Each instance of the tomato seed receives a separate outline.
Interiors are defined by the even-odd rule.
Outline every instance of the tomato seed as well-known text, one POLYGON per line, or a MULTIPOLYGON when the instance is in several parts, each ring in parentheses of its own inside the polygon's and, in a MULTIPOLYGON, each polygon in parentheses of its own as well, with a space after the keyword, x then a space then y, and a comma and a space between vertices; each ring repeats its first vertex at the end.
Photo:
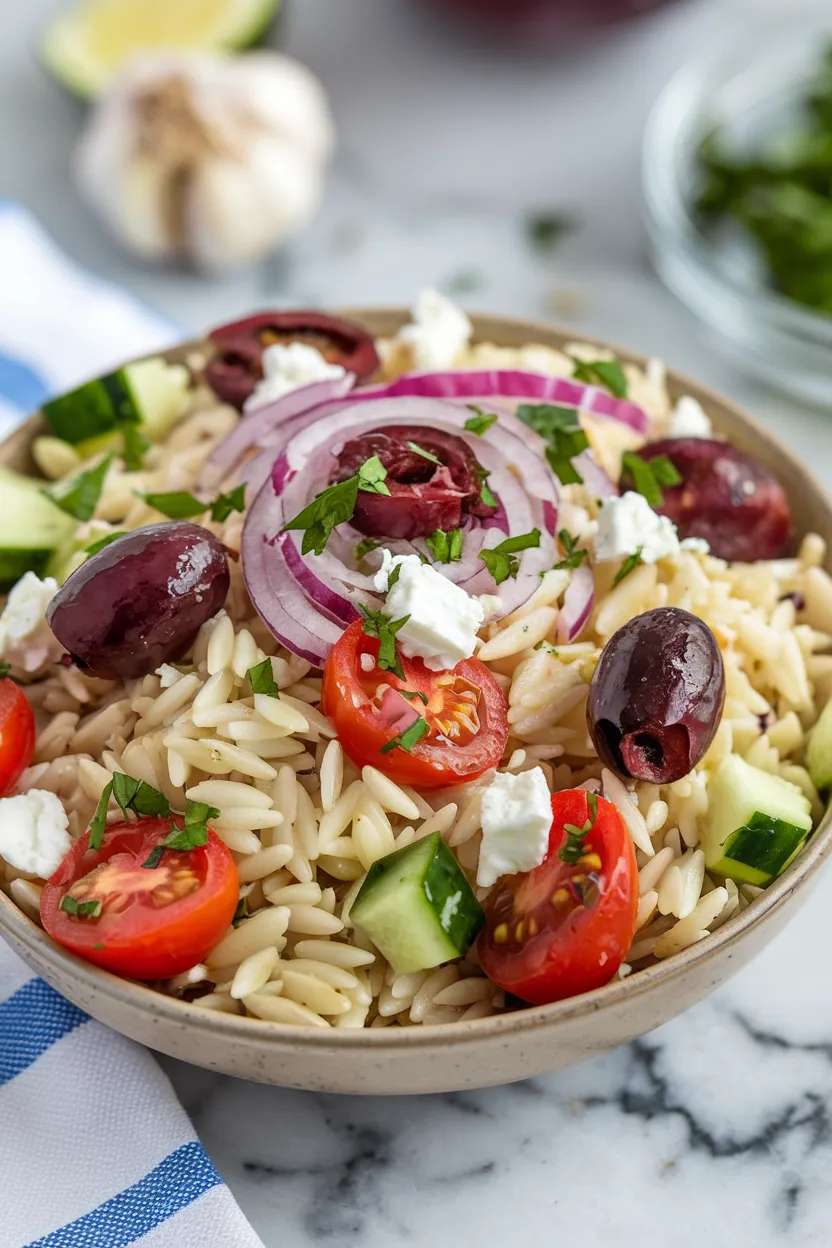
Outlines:
POLYGON ((509 934, 507 924, 501 923, 494 929, 493 938, 494 942, 498 944, 505 943, 508 939, 509 934))

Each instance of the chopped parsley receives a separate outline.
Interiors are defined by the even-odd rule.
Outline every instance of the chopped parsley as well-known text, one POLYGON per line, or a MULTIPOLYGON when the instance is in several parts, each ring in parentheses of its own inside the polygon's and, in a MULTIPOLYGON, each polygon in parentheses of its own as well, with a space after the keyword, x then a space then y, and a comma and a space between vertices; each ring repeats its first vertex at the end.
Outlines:
POLYGON ((90 849, 95 850, 100 849, 106 825, 106 819, 109 803, 113 790, 113 782, 109 781, 102 792, 89 826, 89 840, 88 845, 90 849))
POLYGON ((43 491, 60 509, 82 522, 90 520, 93 516, 100 499, 106 477, 113 460, 113 455, 109 454, 94 468, 79 474, 67 483, 43 491))
POLYGON ((561 529, 558 534, 559 539, 566 553, 565 558, 554 565, 557 570, 578 568, 588 556, 588 550, 578 547, 578 539, 571 536, 566 529, 561 529))
POLYGON ((413 452, 435 464, 442 466, 442 461, 437 457, 414 442, 409 441, 405 444, 413 452))
POLYGON ((8 662, 0 661, 0 680, 8 678, 10 676, 11 666, 8 662))
POLYGON ((236 929, 243 921, 249 917, 248 899, 244 897, 239 902, 232 918, 232 927, 236 929))
POLYGON ((184 519, 191 518, 209 511, 212 520, 222 522, 234 511, 243 511, 245 507, 245 482, 228 493, 219 495, 212 501, 204 501, 197 498, 191 493, 182 491, 140 494, 147 504, 172 519, 184 519))
POLYGON ((519 569, 519 562, 515 555, 524 550, 540 546, 540 530, 536 528, 531 532, 506 539, 495 547, 481 551, 480 556, 497 584, 500 584, 510 577, 515 578, 519 569))
POLYGON ((104 536, 85 547, 85 553, 90 556, 95 554, 123 536, 126 536, 126 531, 115 531, 104 536))
POLYGON ((463 548, 463 534, 461 529, 457 528, 449 531, 436 530, 426 539, 426 543, 431 551, 436 562, 447 563, 460 561, 463 548))
POLYGON ((81 919, 90 918, 97 918, 101 914, 102 904, 100 900, 94 899, 79 901, 68 893, 62 898, 59 909, 73 917, 81 919))
POLYGON ((590 816, 581 828, 569 823, 564 824, 564 830, 567 835, 567 840, 561 848, 558 855, 562 861, 571 866, 576 865, 584 852, 584 839, 594 826, 597 815, 597 796, 591 792, 587 792, 587 800, 590 816))
POLYGON ((520 404, 516 413, 521 420, 547 441, 546 456, 551 468, 563 485, 582 484, 583 479, 570 461, 589 447, 589 442, 579 423, 579 411, 575 408, 558 404, 520 404))
POLYGON ((631 477, 636 491, 643 496, 653 509, 663 506, 664 498, 662 487, 670 487, 681 483, 682 477, 670 459, 665 455, 658 455, 647 461, 633 451, 626 451, 622 457, 622 473, 631 477))
POLYGON ((408 700, 420 699, 424 705, 428 705, 429 700, 428 696, 424 692, 416 690, 416 691, 404 689, 397 691, 408 700))
POLYGON ((483 504, 490 508, 499 508, 499 503, 488 485, 488 478, 491 474, 479 464, 475 464, 473 468, 474 473, 480 484, 480 497, 483 504))
POLYGON ((389 671, 401 679, 405 679, 399 655, 396 648, 396 634, 410 618, 409 614, 394 621, 386 614, 380 611, 374 611, 362 604, 358 604, 363 618, 362 629, 365 634, 379 641, 379 650, 376 665, 383 670, 389 671))
POLYGON ((357 474, 322 491, 298 514, 284 525, 284 530, 304 530, 301 553, 305 555, 311 551, 319 555, 323 553, 333 529, 338 525, 351 519, 355 509, 359 489, 378 494, 389 495, 389 489, 384 483, 387 473, 378 456, 372 456, 362 464, 357 474))
POLYGON ((243 482, 228 493, 220 494, 211 505, 211 519, 216 522, 222 522, 227 519, 230 514, 235 511, 242 513, 245 509, 245 494, 246 484, 243 482))
POLYGON ((478 436, 481 436, 498 421, 498 415, 494 413, 489 414, 484 412, 481 408, 473 404, 467 404, 468 409, 475 414, 464 422, 464 429, 478 436))
POLYGON ((356 560, 360 561, 369 553, 381 546, 381 542, 372 538, 366 537, 356 544, 353 553, 356 560))
POLYGON ((599 385, 607 389, 615 396, 621 398, 626 398, 628 394, 628 383, 620 363, 616 360, 605 360, 585 361, 573 356, 573 378, 583 383, 591 385, 599 385))
POLYGON ((184 825, 181 829, 177 826, 156 846, 142 866, 148 869, 157 868, 165 849, 187 852, 192 849, 203 846, 207 843, 207 820, 219 817, 221 811, 204 803, 189 801, 184 816, 184 825))
POLYGON ((620 582, 632 572, 642 561, 642 547, 639 547, 636 552, 630 555, 621 565, 613 580, 613 587, 617 586, 620 582))
POLYGON ((264 694, 271 697, 280 698, 279 690, 274 677, 271 660, 267 657, 263 661, 249 669, 246 674, 252 689, 253 694, 264 694))
POLYGON ((126 817, 129 810, 141 817, 167 817, 170 813, 170 806, 163 794, 144 781, 135 779, 122 773, 114 773, 112 781, 112 795, 126 817))
POLYGON ((420 716, 410 727, 390 740, 380 749, 380 753, 387 754, 395 748, 399 748, 409 753, 418 741, 430 731, 427 721, 420 716))
POLYGON ((141 432, 137 424, 133 422, 125 422, 120 426, 123 440, 122 451, 122 456, 125 468, 129 471, 138 471, 143 467, 145 454, 150 447, 150 443, 141 432))

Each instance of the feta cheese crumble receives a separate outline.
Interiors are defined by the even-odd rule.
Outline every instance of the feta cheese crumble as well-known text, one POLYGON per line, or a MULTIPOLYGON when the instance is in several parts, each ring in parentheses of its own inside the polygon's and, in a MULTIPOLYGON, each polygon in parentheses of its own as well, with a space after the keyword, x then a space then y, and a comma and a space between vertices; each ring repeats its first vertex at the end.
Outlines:
POLYGON ((53 792, 33 789, 23 794, 0 799, 0 856, 17 870, 45 879, 49 878, 59 866, 72 844, 68 829, 68 818, 62 802, 53 792))
POLYGON ((46 622, 46 610, 49 602, 58 589, 58 582, 50 576, 42 580, 29 570, 14 586, 10 592, 0 619, 0 659, 8 663, 15 672, 27 675, 36 675, 52 662, 57 662, 64 651, 46 622))
POLYGON ((457 358, 467 346, 473 333, 473 327, 464 312, 451 301, 434 289, 428 288, 419 293, 411 312, 412 322, 399 331, 397 339, 410 347, 414 368, 421 370, 440 370, 452 367, 457 358))
POLYGON ((640 551, 643 563, 652 563, 678 554, 680 546, 676 528, 669 518, 656 514, 641 494, 626 491, 622 496, 605 499, 598 517, 598 529, 595 542, 595 557, 598 562, 619 561, 640 551))
POLYGON ((347 371, 340 365, 329 363, 316 348, 301 342, 276 343, 266 348, 262 356, 263 377, 243 407, 248 411, 274 401, 293 390, 316 382, 344 377, 347 371))
POLYGON ((181 679, 183 675, 178 669, 167 663, 163 663, 154 673, 159 677, 161 688, 164 689, 171 687, 181 679))
POLYGON ((482 838, 477 877, 478 887, 490 887, 503 875, 529 871, 542 863, 547 855, 552 817, 551 796, 545 775, 539 766, 521 773, 498 773, 483 793, 481 813, 482 838))
POLYGON ((698 401, 691 396, 685 395, 678 400, 669 418, 667 430, 668 436, 683 438, 711 438, 713 433, 711 421, 698 401))
POLYGON ((429 669, 437 671, 451 669, 460 661, 473 655, 478 631, 484 621, 484 611, 480 602, 415 555, 393 556, 384 548, 382 565, 373 582, 380 592, 387 592, 386 613, 395 620, 406 616, 410 617, 395 635, 398 647, 406 657, 421 657, 429 669), (400 569, 398 578, 388 591, 389 576, 396 566, 400 569))

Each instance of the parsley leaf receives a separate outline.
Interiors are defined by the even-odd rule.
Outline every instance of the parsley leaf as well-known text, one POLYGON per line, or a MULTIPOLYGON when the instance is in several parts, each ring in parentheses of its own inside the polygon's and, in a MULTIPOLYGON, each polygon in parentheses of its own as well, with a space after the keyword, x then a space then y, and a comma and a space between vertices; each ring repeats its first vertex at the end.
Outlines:
POLYGON ((75 918, 97 918, 101 914, 102 904, 100 900, 94 899, 79 901, 68 893, 62 898, 59 909, 75 918))
POLYGON ((613 580, 613 587, 617 586, 624 578, 630 574, 641 561, 642 547, 639 547, 637 551, 630 555, 621 565, 613 580))
POLYGON ((390 671, 400 679, 404 679, 400 658, 396 649, 395 635, 411 617, 408 615, 394 621, 386 614, 380 611, 374 611, 362 604, 358 604, 359 610, 364 618, 362 629, 365 634, 379 641, 379 651, 376 665, 383 670, 390 671))
POLYGON ((588 792, 587 799, 590 815, 581 828, 568 823, 564 824, 564 830, 567 835, 567 840, 560 850, 558 855, 562 861, 571 866, 577 864, 584 851, 584 839, 594 826, 597 815, 597 797, 594 793, 588 792))
POLYGON ((510 577, 516 577, 519 567, 519 561, 514 557, 517 552, 540 546, 540 530, 536 528, 529 533, 507 538, 495 547, 483 550, 479 556, 483 561, 497 584, 501 583, 510 577))
POLYGON ((189 801, 184 817, 184 825, 181 829, 177 826, 154 848, 148 858, 142 865, 145 869, 153 869, 158 866, 165 848, 185 852, 206 844, 208 831, 207 824, 208 820, 219 817, 221 811, 204 803, 189 801))
POLYGON ((476 414, 468 419, 464 422, 464 429, 478 436, 482 436, 491 426, 497 422, 499 416, 495 413, 489 414, 484 412, 481 408, 474 404, 467 404, 468 409, 476 414))
POLYGON ((212 520, 222 522, 234 511, 244 511, 245 482, 227 494, 220 494, 212 501, 204 501, 197 498, 191 493, 182 491, 151 493, 140 495, 152 507, 172 519, 184 519, 191 518, 209 511, 212 520))
POLYGON ((355 559, 360 561, 369 553, 381 546, 381 542, 372 538, 366 537, 356 544, 353 552, 355 559))
POLYGON ((442 461, 433 454, 412 441, 408 441, 406 444, 410 450, 433 463, 442 466, 442 461))
POLYGON ((123 440, 122 455, 125 468, 129 471, 136 471, 142 469, 144 462, 144 456, 150 446, 149 442, 140 431, 139 427, 134 422, 125 422, 120 426, 123 440))
POLYGON ((388 575, 387 582, 387 593, 399 580, 403 564, 400 561, 393 566, 388 575))
POLYGON ((378 494, 389 495, 389 489, 384 483, 387 473, 378 456, 372 456, 362 465, 357 474, 322 491, 292 519, 284 525, 284 530, 305 530, 300 553, 305 555, 311 551, 319 555, 323 553, 332 531, 338 525, 348 521, 353 517, 359 489, 378 494))
POLYGON ((436 562, 446 563, 460 561, 463 547, 463 534, 461 529, 457 528, 449 531, 436 530, 426 538, 426 543, 431 551, 436 562))
POLYGON ((90 556, 95 554, 106 547, 113 542, 126 535, 126 531, 114 531, 93 542, 85 548, 85 553, 90 556))
POLYGON ((170 806, 163 794, 144 781, 135 779, 122 773, 113 773, 112 790, 113 796, 125 816, 131 810, 140 817, 167 817, 170 813, 170 806))
POLYGON ((365 491, 387 496, 391 493, 385 483, 387 472, 378 456, 374 455, 366 460, 361 466, 358 473, 358 488, 365 491))
POLYGON ((420 699, 424 705, 428 705, 429 699, 425 693, 421 691, 415 691, 403 689, 397 691, 408 700, 420 699))
POLYGON ((658 455, 647 461, 633 451, 626 451, 622 457, 622 473, 631 477, 636 491, 643 496, 653 509, 663 506, 664 498, 662 486, 670 487, 680 483, 683 478, 667 455, 658 455))
POLYGON ((251 686, 253 694, 264 694, 271 697, 280 698, 279 689, 274 677, 271 660, 267 657, 258 664, 251 667, 246 674, 251 686))
POLYGON ((222 522, 227 519, 230 514, 235 511, 242 513, 245 509, 245 497, 246 483, 244 482, 228 493, 220 494, 211 505, 211 519, 216 522, 222 522))
POLYGON ((430 731, 427 721, 420 716, 410 727, 390 740, 380 749, 380 753, 387 754, 397 747, 409 753, 417 742, 430 731))
POLYGON ((521 404, 515 413, 519 418, 547 441, 546 456, 551 468, 562 484, 582 484, 583 479, 570 461, 589 446, 588 438, 580 426, 578 409, 558 404, 521 404))
POLYGON ((487 507, 497 509, 499 505, 498 501, 491 490, 487 483, 490 473, 477 463, 473 467, 474 474, 481 486, 480 493, 481 502, 487 507))
POLYGON ((628 394, 628 383, 620 363, 616 360, 607 360, 585 361, 573 356, 573 378, 586 384, 599 385, 607 389, 615 396, 621 398, 626 398, 628 394))
POLYGON ((106 477, 113 460, 113 455, 109 454, 94 468, 79 474, 66 484, 43 491, 60 509, 82 522, 90 520, 93 516, 101 495, 106 477))
POLYGON ((96 809, 89 826, 89 848, 93 850, 100 849, 106 825, 106 819, 110 798, 113 792, 113 784, 111 780, 105 787, 100 796, 96 809))
POLYGON ((0 680, 8 678, 10 676, 11 666, 8 662, 0 661, 0 680))
POLYGON ((244 896, 239 902, 232 918, 232 927, 236 929, 243 921, 249 917, 248 900, 244 896))
POLYGON ((566 552, 565 558, 554 565, 555 570, 578 568, 588 556, 588 550, 581 548, 577 548, 577 538, 573 538, 566 529, 561 529, 558 534, 559 539, 566 552))

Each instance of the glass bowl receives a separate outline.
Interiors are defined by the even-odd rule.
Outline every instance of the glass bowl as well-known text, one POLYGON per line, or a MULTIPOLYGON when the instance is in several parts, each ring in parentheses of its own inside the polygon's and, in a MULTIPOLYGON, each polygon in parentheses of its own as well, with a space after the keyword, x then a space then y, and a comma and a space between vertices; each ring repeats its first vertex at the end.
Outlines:
POLYGON ((666 284, 704 323, 719 350, 748 372, 787 393, 818 406, 832 409, 832 316, 813 312, 771 289, 751 241, 734 229, 705 230, 692 210, 699 178, 697 152, 701 140, 718 126, 731 149, 769 144, 792 131, 799 115, 799 103, 811 85, 821 54, 832 38, 832 13, 828 5, 790 5, 787 15, 745 21, 718 38, 709 53, 684 67, 670 82, 655 105, 645 130, 642 169, 646 219, 656 269, 666 284))

